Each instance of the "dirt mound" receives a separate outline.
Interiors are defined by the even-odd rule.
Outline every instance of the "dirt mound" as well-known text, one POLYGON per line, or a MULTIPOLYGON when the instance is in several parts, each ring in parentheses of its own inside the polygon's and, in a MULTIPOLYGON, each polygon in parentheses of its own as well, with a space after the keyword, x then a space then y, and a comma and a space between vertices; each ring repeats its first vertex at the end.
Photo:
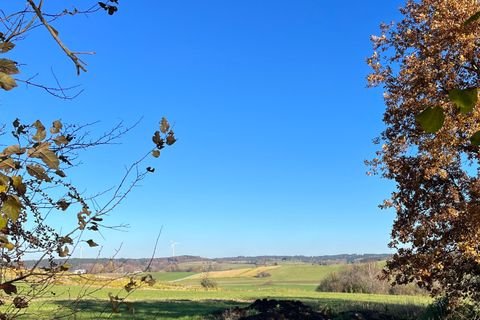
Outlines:
POLYGON ((279 320, 283 319, 287 320, 329 320, 329 318, 322 314, 314 311, 311 307, 299 301, 266 299, 257 300, 247 307, 243 308, 239 308, 237 307, 226 310, 216 317, 216 319, 227 320, 279 320))
POLYGON ((311 307, 299 301, 289 300, 259 299, 248 306, 243 308, 236 307, 225 310, 214 315, 213 318, 217 320, 395 320, 395 317, 382 312, 370 310, 354 311, 346 311, 333 315, 328 316, 323 313, 314 311, 311 307))

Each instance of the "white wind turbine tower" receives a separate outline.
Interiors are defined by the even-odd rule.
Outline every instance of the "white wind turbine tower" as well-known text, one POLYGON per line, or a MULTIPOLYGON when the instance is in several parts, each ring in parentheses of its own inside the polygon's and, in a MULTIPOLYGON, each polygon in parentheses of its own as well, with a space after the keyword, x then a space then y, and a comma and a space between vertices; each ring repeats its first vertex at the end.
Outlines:
POLYGON ((177 242, 176 242, 172 240, 169 242, 171 242, 172 254, 172 258, 175 258, 175 246, 181 243, 177 242))

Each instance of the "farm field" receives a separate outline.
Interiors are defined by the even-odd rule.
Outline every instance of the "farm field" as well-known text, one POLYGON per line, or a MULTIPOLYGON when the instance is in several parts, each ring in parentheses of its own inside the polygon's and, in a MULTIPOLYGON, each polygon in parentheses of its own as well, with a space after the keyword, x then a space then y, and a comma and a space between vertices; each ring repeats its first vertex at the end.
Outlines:
POLYGON ((344 265, 334 265, 324 266, 304 264, 287 264, 278 266, 241 268, 205 273, 177 272, 156 272, 151 274, 158 281, 154 286, 141 288, 128 293, 122 288, 129 280, 115 280, 102 288, 98 286, 99 280, 92 276, 82 284, 66 284, 54 286, 44 298, 33 303, 29 311, 36 310, 36 319, 51 319, 51 314, 55 314, 64 319, 209 319, 212 313, 236 306, 245 306, 259 298, 300 300, 318 310, 326 310, 333 314, 350 310, 375 310, 389 313, 399 317, 394 319, 416 319, 431 301, 429 298, 421 296, 404 296, 316 292, 315 288, 321 279, 331 273, 345 267, 344 265), (205 290, 200 285, 200 281, 206 276, 215 280, 218 285, 217 289, 205 290), (118 313, 112 313, 112 303, 108 296, 116 296, 126 299, 118 305, 118 313), (254 277, 261 272, 268 272, 271 276, 264 278, 254 277), (84 297, 79 302, 75 301, 78 296, 84 297))

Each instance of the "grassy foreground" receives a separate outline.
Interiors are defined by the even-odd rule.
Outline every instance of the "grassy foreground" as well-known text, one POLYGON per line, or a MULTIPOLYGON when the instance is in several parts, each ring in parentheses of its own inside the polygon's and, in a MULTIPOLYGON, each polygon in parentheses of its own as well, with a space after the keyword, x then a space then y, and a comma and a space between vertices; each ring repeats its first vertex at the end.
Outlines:
POLYGON ((235 306, 245 306, 258 298, 268 298, 300 300, 312 306, 317 310, 327 311, 331 314, 354 310, 374 310, 393 315, 398 319, 418 319, 431 300, 422 296, 404 296, 315 292, 316 286, 321 279, 342 266, 323 266, 304 264, 300 265, 284 265, 271 268, 246 268, 198 274, 182 272, 154 273, 157 283, 152 287, 141 288, 128 293, 123 288, 126 280, 108 282, 100 288, 103 278, 96 276, 87 277, 77 283, 74 279, 69 282, 52 287, 42 299, 32 302, 27 314, 20 319, 185 319, 204 319, 214 312, 235 306), (199 284, 206 275, 218 283, 218 290, 204 290, 199 284), (257 272, 268 271, 271 275, 266 278, 255 278, 257 272), (110 300, 109 296, 117 296, 126 299, 118 304, 110 300), (113 308, 118 308, 119 313, 112 313, 113 308))
MULTIPOLYGON (((338 293, 327 293, 307 292, 299 290, 232 290, 200 291, 148 289, 140 289, 128 296, 127 303, 120 305, 119 314, 112 314, 112 305, 108 298, 108 293, 117 294, 112 288, 105 288, 88 295, 77 303, 74 298, 82 292, 82 288, 74 286, 67 287, 55 288, 58 293, 56 297, 34 303, 28 312, 35 310, 36 319, 52 319, 52 314, 56 314, 57 318, 74 319, 73 314, 76 313, 75 319, 198 319, 203 319, 213 312, 234 306, 245 306, 250 301, 260 298, 290 299, 301 300, 313 306, 318 310, 327 310, 333 313, 351 310, 373 310, 385 312, 398 316, 402 319, 416 319, 422 312, 430 300, 424 297, 377 295, 338 293)), ((119 296, 124 297, 127 295, 123 292, 119 296)), ((24 319, 30 319, 32 315, 28 315, 24 319)))

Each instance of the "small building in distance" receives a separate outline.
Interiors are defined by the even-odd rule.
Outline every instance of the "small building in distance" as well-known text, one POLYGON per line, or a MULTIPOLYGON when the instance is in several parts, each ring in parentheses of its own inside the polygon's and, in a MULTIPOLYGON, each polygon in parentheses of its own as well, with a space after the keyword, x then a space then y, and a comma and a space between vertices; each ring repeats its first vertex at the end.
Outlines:
POLYGON ((85 274, 88 272, 84 269, 76 269, 72 271, 73 273, 78 275, 81 274, 85 274))

